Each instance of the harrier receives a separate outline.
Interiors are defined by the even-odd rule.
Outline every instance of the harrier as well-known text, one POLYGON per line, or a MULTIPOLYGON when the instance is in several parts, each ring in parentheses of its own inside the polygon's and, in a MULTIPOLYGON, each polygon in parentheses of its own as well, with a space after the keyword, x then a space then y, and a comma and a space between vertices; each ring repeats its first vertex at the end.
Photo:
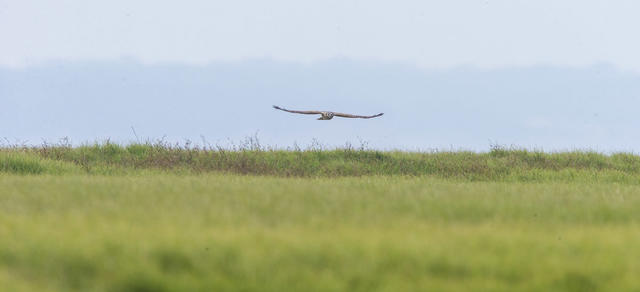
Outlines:
POLYGON ((306 111, 290 110, 279 107, 274 105, 273 108, 284 111, 292 113, 305 114, 319 114, 322 116, 317 120, 331 120, 334 116, 336 117, 353 118, 357 118, 368 119, 378 117, 383 115, 383 113, 375 114, 377 115, 365 116, 348 114, 328 111, 306 111))

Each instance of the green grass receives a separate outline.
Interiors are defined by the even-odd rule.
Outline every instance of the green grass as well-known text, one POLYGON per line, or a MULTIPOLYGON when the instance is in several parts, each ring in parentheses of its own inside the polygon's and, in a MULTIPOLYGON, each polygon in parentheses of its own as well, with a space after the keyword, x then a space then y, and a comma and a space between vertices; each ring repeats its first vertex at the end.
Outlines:
POLYGON ((0 291, 542 291, 640 291, 640 196, 640 156, 621 153, 609 155, 580 151, 551 153, 494 147, 487 153, 459 152, 418 153, 347 149, 270 150, 254 145, 233 149, 203 149, 156 144, 120 145, 105 143, 78 147, 56 146, 0 148, 0 291))
POLYGON ((374 176, 335 178, 283 178, 211 174, 199 175, 144 174, 127 176, 77 175, 55 176, 0 175, 0 285, 7 291, 631 291, 639 286, 640 262, 640 188, 637 184, 544 182, 473 182, 424 177, 374 176))
POLYGON ((231 149, 208 149, 162 144, 135 144, 124 146, 106 142, 78 147, 56 146, 0 148, 0 173, 25 174, 57 174, 76 173, 120 175, 140 173, 178 173, 182 174, 225 173, 295 177, 387 176, 391 175, 428 176, 476 181, 602 181, 626 183, 640 183, 640 156, 628 153, 617 153, 609 155, 594 152, 580 151, 549 153, 519 149, 507 149, 494 146, 488 153, 463 152, 419 152, 379 151, 348 148, 328 150, 310 149, 276 150, 264 148, 257 143, 231 149))
POLYGON ((43 174, 47 173, 52 174, 67 174, 75 172, 79 173, 81 172, 72 162, 56 161, 38 156, 31 153, 16 151, 0 151, 0 173, 21 174, 43 174))

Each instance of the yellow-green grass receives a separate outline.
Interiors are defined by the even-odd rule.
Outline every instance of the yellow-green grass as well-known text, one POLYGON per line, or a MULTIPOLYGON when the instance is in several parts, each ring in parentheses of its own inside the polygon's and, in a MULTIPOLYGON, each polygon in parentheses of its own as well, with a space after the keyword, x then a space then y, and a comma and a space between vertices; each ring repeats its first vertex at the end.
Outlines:
POLYGON ((372 176, 337 178, 287 178, 210 174, 195 175, 143 174, 111 176, 75 174, 63 175, 0 175, 0 285, 3 291, 632 291, 640 286, 640 185, 583 180, 576 182, 477 182, 426 177, 372 176))
POLYGON ((495 147, 486 153, 458 151, 450 152, 416 152, 382 151, 346 148, 329 150, 274 150, 255 146, 235 149, 184 147, 161 144, 140 144, 122 145, 105 143, 78 147, 62 146, 16 147, 0 148, 0 174, 44 174, 63 175, 68 174, 121 175, 158 173, 189 174, 217 173, 262 175, 287 177, 395 176, 426 176, 471 181, 503 181, 526 182, 563 181, 568 182, 597 180, 601 182, 640 183, 640 156, 632 153, 621 153, 607 154, 585 151, 555 152, 551 153, 521 149, 506 149, 495 147))

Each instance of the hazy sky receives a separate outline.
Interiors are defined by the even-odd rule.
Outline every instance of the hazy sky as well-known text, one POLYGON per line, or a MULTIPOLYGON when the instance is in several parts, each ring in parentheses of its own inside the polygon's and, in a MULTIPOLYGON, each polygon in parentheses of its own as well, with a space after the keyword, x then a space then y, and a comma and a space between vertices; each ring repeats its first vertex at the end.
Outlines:
POLYGON ((478 66, 486 68, 535 65, 555 65, 586 66, 596 63, 610 63, 622 68, 640 71, 640 40, 637 36, 640 25, 640 1, 628 0, 529 0, 380 1, 376 0, 347 1, 342 0, 303 1, 293 0, 253 1, 241 0, 237 1, 77 0, 0 0, 0 65, 22 66, 52 59, 77 60, 114 60, 124 56, 150 63, 171 62, 202 64, 212 61, 242 60, 248 58, 272 58, 278 60, 308 62, 340 57, 362 60, 403 62, 424 67, 478 66))
POLYGON ((282 1, 61 1, 0 0, 0 138, 15 142, 41 143, 67 137, 78 143, 109 139, 121 142, 164 138, 170 141, 201 140, 201 136, 214 145, 256 134, 267 144, 280 146, 305 145, 316 139, 331 146, 366 141, 375 148, 486 150, 494 143, 549 150, 590 149, 601 151, 640 151, 640 121, 636 109, 640 108, 640 42, 638 37, 640 1, 493 1, 282 1), (382 119, 317 121, 311 117, 290 115, 270 109, 272 104, 297 109, 321 109, 368 114, 386 112, 382 119))

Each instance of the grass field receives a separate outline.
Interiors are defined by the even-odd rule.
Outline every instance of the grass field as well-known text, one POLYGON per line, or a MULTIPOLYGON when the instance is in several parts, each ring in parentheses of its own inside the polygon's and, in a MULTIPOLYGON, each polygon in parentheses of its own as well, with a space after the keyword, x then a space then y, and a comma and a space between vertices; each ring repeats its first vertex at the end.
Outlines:
POLYGON ((82 147, 6 148, 0 151, 0 285, 3 291, 633 291, 640 286, 640 157, 630 154, 605 155, 587 152, 548 153, 495 149, 488 153, 453 152, 435 153, 414 153, 343 150, 320 151, 210 150, 169 149, 151 145, 99 145, 82 147))

